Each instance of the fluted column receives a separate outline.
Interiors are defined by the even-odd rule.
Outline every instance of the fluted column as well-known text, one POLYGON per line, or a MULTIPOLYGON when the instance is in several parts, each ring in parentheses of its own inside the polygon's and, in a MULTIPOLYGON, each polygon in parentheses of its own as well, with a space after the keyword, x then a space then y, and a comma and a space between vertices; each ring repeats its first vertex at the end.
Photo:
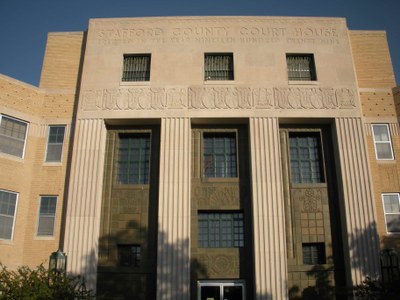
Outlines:
POLYGON ((76 124, 76 129, 72 162, 67 207, 64 249, 68 257, 68 263, 67 270, 72 273, 84 275, 89 288, 95 289, 96 283, 99 232, 102 190, 106 128, 102 119, 89 119, 87 120, 78 120, 76 124))
POLYGON ((164 118, 161 123, 160 162, 159 214, 158 252, 157 283, 157 300, 170 299, 174 300, 185 299, 189 299, 190 275, 190 163, 191 150, 190 137, 191 135, 189 118, 164 118))
POLYGON ((346 263, 351 265, 351 277, 353 285, 360 284, 367 275, 373 276, 379 273, 379 263, 378 259, 379 243, 375 220, 375 209, 369 174, 368 165, 365 136, 363 130, 362 120, 359 118, 338 118, 336 122, 343 188, 344 204, 346 219, 347 241, 349 249, 346 263))
POLYGON ((277 118, 250 118, 250 124, 252 179, 252 186, 254 226, 254 251, 255 285, 256 299, 260 300, 271 299, 277 300, 282 299, 287 299, 287 262, 286 249, 284 204, 280 152, 279 126, 277 118))

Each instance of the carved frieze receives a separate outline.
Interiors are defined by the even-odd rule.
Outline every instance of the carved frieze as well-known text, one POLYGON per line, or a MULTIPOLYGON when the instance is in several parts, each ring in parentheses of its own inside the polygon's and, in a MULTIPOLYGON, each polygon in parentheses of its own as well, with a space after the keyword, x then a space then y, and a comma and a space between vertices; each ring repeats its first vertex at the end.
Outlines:
POLYGON ((309 110, 316 109, 354 109, 357 101, 355 90, 344 88, 290 87, 275 87, 223 86, 192 86, 190 87, 170 87, 166 88, 146 87, 137 87, 114 89, 108 89, 92 91, 84 91, 81 98, 83 111, 125 110, 166 110, 170 109, 213 110, 228 109, 232 110, 241 109, 305 109, 309 110))

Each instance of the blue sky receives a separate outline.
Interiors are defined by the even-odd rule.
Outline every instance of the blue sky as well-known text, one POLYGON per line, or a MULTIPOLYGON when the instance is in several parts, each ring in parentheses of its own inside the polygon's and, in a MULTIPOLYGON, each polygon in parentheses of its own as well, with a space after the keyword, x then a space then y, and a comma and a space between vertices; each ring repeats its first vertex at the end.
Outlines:
POLYGON ((301 0, 205 0, 196 1, 190 0, 147 0, 143 1, 133 0, 0 0, 0 73, 37 86, 39 82, 41 69, 47 36, 47 32, 68 31, 86 31, 89 18, 124 17, 169 16, 202 16, 206 15, 215 16, 237 15, 250 16, 307 16, 330 17, 345 17, 350 30, 383 30, 387 32, 391 55, 398 85, 400 81, 400 0, 301 0))

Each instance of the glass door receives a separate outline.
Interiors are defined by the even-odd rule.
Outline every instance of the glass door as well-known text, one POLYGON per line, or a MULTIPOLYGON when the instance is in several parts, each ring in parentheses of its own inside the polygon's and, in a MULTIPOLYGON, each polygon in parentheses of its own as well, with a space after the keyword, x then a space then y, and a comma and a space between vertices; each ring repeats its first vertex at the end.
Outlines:
POLYGON ((198 281, 198 299, 201 300, 245 300, 245 285, 244 281, 237 280, 239 281, 198 281))

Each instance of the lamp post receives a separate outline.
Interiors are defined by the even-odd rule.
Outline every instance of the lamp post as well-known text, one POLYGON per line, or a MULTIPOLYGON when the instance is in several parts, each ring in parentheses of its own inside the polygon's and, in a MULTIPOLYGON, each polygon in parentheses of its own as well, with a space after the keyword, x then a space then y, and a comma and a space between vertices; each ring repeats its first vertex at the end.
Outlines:
POLYGON ((51 254, 49 258, 49 271, 55 273, 61 274, 65 274, 66 270, 66 267, 67 257, 60 249, 55 252, 51 253, 51 254))

